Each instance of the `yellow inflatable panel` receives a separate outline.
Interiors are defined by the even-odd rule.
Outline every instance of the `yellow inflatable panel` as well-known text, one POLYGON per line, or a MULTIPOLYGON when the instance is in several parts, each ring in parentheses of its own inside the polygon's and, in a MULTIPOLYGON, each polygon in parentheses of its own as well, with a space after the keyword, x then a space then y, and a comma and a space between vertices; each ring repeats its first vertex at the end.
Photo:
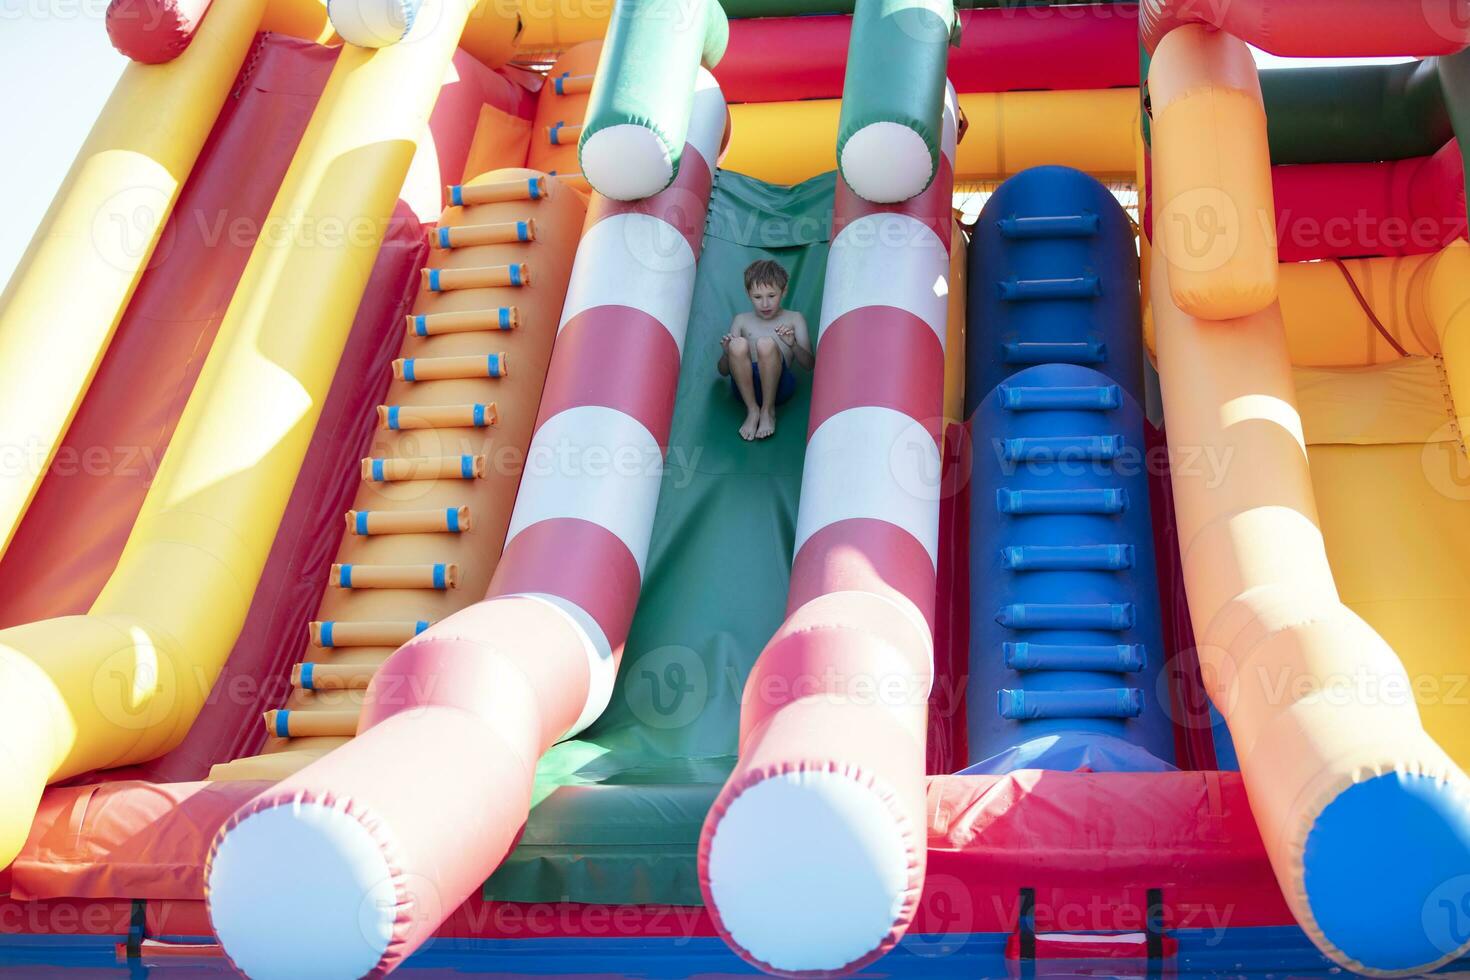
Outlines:
MULTIPOLYGON (((1278 276, 1278 290, 1291 364, 1302 366, 1331 367, 1365 366, 1396 361, 1404 355, 1417 356, 1440 353, 1441 344, 1430 314, 1431 284, 1438 284, 1434 292, 1440 305, 1453 304, 1454 268, 1470 257, 1462 241, 1438 254, 1344 260, 1341 265, 1332 261, 1281 264, 1278 276), (1364 299, 1360 302, 1354 292, 1354 284, 1364 299), (1374 317, 1383 328, 1382 333, 1373 322, 1374 317)), ((1152 351, 1155 343, 1151 309, 1145 317, 1145 339, 1152 351)), ((1145 244, 1142 253, 1145 269, 1152 250, 1145 244)), ((1445 322, 1452 316, 1447 313, 1439 318, 1445 322)))
MULTIPOLYGON (((1370 445, 1323 444, 1310 446, 1309 458, 1329 560, 1343 601, 1378 631, 1395 649, 1406 666, 1424 727, 1462 768, 1470 764, 1470 725, 1466 724, 1465 704, 1470 694, 1464 612, 1470 601, 1470 499, 1470 466, 1458 442, 1441 438, 1431 442, 1370 445)), ((1367 370, 1359 384, 1369 384, 1377 368, 1367 370)))
POLYGON ((335 33, 328 18, 325 0, 267 0, 265 13, 260 26, 261 30, 267 30, 325 44, 335 39, 335 33))
POLYGON ((183 56, 163 65, 128 64, 0 300, 0 448, 0 554, 8 544, 92 378, 170 214, 180 188, 189 175, 249 49, 261 17, 265 0, 238 0, 212 12, 183 56))
POLYGON ((0 865, 8 864, 23 842, 44 784, 79 772, 149 759, 177 745, 193 722, 239 632, 310 439, 411 158, 464 24, 464 0, 427 0, 410 41, 375 52, 349 46, 341 53, 265 225, 276 233, 261 236, 113 576, 87 616, 68 617, 0 631, 0 716, 26 737, 6 740, 0 752, 0 865))
MULTIPOLYGON (((1029 167, 1047 164, 1069 165, 1103 180, 1135 180, 1135 145, 1140 127, 1137 89, 960 94, 959 99, 970 126, 957 150, 956 183, 999 181, 1029 167)), ((730 107, 732 134, 723 168, 771 182, 793 184, 834 169, 840 100, 807 100, 790 102, 736 104, 730 107)))
POLYGON ((954 221, 952 229, 951 259, 949 277, 949 299, 946 330, 943 414, 946 424, 962 422, 965 390, 966 348, 968 241, 958 221, 954 221))

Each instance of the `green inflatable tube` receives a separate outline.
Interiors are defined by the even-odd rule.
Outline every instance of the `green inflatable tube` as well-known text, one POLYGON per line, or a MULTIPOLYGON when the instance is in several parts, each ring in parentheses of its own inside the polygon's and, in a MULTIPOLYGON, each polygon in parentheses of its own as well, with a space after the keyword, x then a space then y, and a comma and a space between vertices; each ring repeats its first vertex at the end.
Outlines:
MULTIPOLYGON (((1432 155, 1457 134, 1470 136, 1470 62, 1464 52, 1453 57, 1397 64, 1322 68, 1267 69, 1259 72, 1268 121, 1268 135, 1272 164, 1377 162, 1432 155)), ((1148 114, 1142 116, 1145 144, 1151 143, 1148 114)), ((1147 78, 1149 58, 1141 51, 1141 77, 1147 78)))
POLYGON ((579 160, 584 176, 597 192, 618 200, 636 200, 651 196, 668 186, 676 175, 686 139, 696 85, 715 83, 707 76, 701 83, 700 68, 713 68, 723 56, 728 40, 728 21, 718 0, 618 0, 612 15, 594 81, 579 142, 579 160))
POLYGON ((1273 164, 1389 161, 1433 154, 1454 135, 1441 86, 1438 59, 1428 59, 1421 62, 1332 68, 1277 69, 1260 72, 1268 120, 1268 132, 1273 164))
POLYGON ((938 172, 948 49, 958 27, 952 0, 857 0, 852 22, 839 125, 837 156, 843 179, 856 194, 874 203, 895 203, 923 193, 938 172))

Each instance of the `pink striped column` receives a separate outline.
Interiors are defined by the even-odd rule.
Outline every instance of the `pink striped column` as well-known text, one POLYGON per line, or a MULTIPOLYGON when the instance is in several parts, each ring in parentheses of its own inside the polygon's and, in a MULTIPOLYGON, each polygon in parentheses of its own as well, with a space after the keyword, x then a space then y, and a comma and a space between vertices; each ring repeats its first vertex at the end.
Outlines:
POLYGON ((925 860, 925 711, 931 684, 939 506, 940 443, 955 131, 953 89, 946 98, 942 169, 926 193, 897 205, 872 205, 851 192, 839 178, 821 318, 808 438, 786 621, 762 653, 744 688, 738 764, 705 821, 699 851, 701 886, 717 927, 737 954, 770 973, 813 977, 857 969, 890 949, 905 932, 921 894, 925 860))
POLYGON ((214 843, 205 873, 211 921, 233 962, 252 977, 383 976, 422 943, 500 865, 528 815, 535 762, 549 746, 591 723, 605 709, 638 596, 659 489, 708 198, 726 120, 725 103, 711 76, 701 70, 683 163, 674 184, 643 202, 613 202, 594 195, 572 272, 564 312, 506 545, 486 599, 443 620, 400 648, 373 677, 356 739, 274 787, 233 816, 214 843))

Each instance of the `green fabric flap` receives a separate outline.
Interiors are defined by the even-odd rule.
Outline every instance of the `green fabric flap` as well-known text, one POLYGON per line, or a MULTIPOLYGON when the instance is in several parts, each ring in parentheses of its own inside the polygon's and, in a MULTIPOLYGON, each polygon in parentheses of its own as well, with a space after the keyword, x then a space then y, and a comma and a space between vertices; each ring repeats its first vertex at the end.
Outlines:
POLYGON ((735 314, 749 308, 742 272, 754 260, 774 257, 792 276, 785 306, 804 313, 813 332, 819 319, 835 178, 829 173, 788 189, 722 171, 716 177, 685 347, 668 453, 642 592, 610 705, 601 718, 576 739, 553 747, 539 763, 533 807, 521 842, 483 888, 486 899, 528 902, 700 905, 695 852, 703 818, 735 762, 741 692, 753 663, 784 617, 806 437, 812 376, 798 367, 796 395, 780 409, 773 438, 747 443, 737 435, 744 410, 716 369, 721 339, 735 314))

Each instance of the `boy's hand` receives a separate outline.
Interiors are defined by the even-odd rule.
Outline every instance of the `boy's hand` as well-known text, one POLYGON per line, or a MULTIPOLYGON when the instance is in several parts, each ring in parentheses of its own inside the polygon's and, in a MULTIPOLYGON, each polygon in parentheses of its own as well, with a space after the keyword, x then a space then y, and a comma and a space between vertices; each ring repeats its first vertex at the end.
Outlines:
POLYGON ((729 351, 728 350, 729 345, 734 338, 734 334, 728 333, 721 337, 720 344, 723 350, 729 351))
POLYGON ((793 326, 789 324, 781 324, 775 328, 775 332, 778 338, 790 346, 795 346, 796 342, 796 334, 793 326))

